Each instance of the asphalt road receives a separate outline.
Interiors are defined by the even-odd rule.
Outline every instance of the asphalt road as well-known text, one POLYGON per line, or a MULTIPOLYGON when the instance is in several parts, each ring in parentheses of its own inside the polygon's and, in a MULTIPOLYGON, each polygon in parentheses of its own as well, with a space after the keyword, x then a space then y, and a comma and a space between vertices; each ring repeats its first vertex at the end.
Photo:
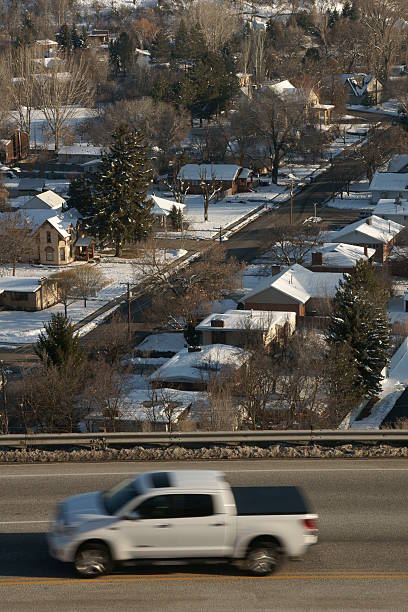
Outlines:
POLYGON ((133 610, 144 611, 175 610, 183 612, 247 610, 406 610, 408 597, 408 463, 403 460, 337 460, 275 461, 146 464, 70 464, 0 466, 0 610, 133 610), (125 568, 111 576, 91 581, 75 580, 68 568, 48 558, 44 537, 55 503, 66 496, 95 489, 106 488, 135 472, 172 468, 223 469, 232 484, 296 484, 303 488, 320 517, 321 542, 300 562, 287 562, 276 576, 259 579, 250 577, 230 566, 165 567, 125 568))

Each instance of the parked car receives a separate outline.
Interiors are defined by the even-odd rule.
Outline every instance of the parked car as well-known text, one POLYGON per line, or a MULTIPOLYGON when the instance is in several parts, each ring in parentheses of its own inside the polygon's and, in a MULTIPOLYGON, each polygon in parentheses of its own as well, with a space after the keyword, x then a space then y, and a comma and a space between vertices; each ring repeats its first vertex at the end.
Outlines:
POLYGON ((269 574, 276 570, 284 558, 298 558, 303 556, 311 545, 317 543, 318 533, 316 525, 317 515, 312 513, 298 488, 291 486, 251 487, 230 487, 221 472, 185 470, 147 473, 124 482, 106 492, 101 491, 74 496, 59 504, 53 525, 48 537, 49 550, 52 557, 73 564, 77 573, 84 577, 93 577, 111 572, 115 563, 136 561, 151 562, 167 560, 224 561, 238 562, 254 575, 261 576, 269 574))

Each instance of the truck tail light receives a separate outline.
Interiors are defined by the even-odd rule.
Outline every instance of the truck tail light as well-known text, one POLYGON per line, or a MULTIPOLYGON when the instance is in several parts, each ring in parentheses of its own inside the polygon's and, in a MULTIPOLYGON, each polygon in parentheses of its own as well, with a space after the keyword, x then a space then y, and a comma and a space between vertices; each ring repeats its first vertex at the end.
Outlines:
POLYGON ((303 521, 306 529, 309 530, 316 531, 317 529, 317 524, 315 519, 311 518, 307 518, 303 521))

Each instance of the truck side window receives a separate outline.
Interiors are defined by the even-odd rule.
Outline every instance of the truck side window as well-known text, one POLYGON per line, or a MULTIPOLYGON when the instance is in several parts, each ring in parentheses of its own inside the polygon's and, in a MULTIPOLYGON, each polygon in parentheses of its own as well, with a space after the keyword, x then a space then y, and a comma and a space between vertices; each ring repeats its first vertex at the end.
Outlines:
POLYGON ((141 519, 156 519, 173 518, 173 515, 171 499, 174 496, 164 495, 158 495, 160 496, 155 496, 148 499, 143 502, 135 509, 141 519))
POLYGON ((174 498, 174 518, 202 517, 214 515, 213 501, 212 496, 207 494, 178 494, 173 496, 174 498))

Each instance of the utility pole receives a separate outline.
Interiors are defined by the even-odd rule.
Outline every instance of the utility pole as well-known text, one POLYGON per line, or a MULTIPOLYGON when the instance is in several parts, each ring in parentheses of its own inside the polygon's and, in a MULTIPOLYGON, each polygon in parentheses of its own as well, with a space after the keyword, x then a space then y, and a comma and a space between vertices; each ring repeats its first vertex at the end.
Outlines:
POLYGON ((316 212, 317 208, 317 203, 314 203, 314 216, 315 220, 317 216, 316 212))
POLYGON ((130 284, 131 283, 127 282, 127 317, 128 335, 129 341, 131 338, 131 313, 130 288, 130 284))
POLYGON ((294 180, 291 180, 290 193, 290 225, 294 224, 293 223, 293 207, 294 191, 293 186, 294 188, 293 181, 294 180))
POLYGON ((222 240, 222 226, 220 226, 219 229, 219 241, 221 244, 222 240))
POLYGON ((2 359, 0 363, 1 367, 1 379, 2 401, 2 414, 0 414, 0 433, 7 434, 8 432, 8 424, 7 401, 7 392, 6 388, 7 384, 7 380, 5 372, 3 360, 2 359))

